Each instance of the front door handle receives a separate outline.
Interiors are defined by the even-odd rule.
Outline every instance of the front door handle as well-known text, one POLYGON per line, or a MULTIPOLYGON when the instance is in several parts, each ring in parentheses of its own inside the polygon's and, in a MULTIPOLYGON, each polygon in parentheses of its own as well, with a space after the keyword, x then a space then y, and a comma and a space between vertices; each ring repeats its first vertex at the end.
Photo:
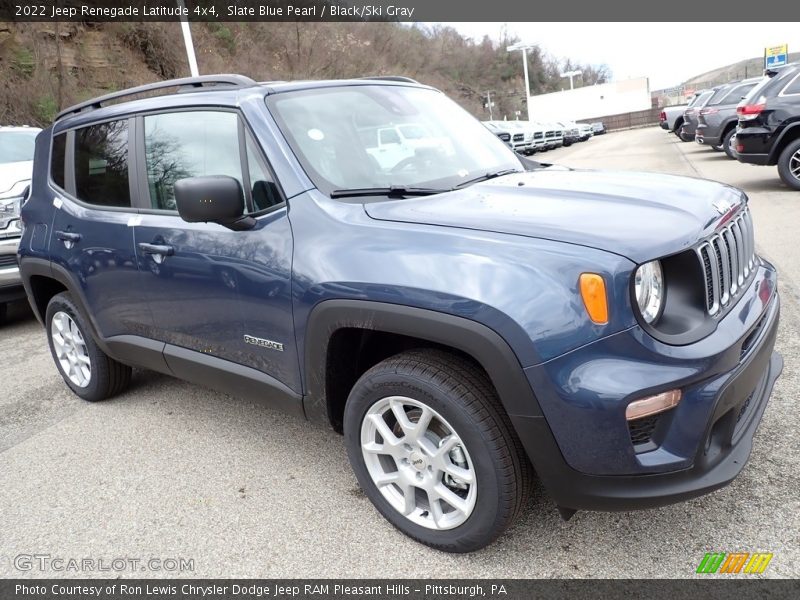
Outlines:
POLYGON ((81 240, 81 234, 73 232, 61 231, 55 231, 55 236, 64 243, 64 246, 68 249, 73 248, 75 244, 81 240))
POLYGON ((138 246, 140 250, 146 254, 152 255, 155 262, 160 264, 166 256, 172 256, 174 253, 174 248, 168 245, 164 245, 147 243, 139 243, 138 246))

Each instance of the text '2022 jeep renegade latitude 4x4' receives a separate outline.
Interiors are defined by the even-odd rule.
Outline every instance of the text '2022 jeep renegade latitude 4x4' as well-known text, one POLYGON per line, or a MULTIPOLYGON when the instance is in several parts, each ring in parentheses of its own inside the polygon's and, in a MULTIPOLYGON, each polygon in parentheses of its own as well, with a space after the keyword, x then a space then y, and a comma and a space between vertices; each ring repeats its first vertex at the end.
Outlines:
POLYGON ((653 507, 693 497, 724 486, 742 470, 782 361, 773 351, 779 315, 775 268, 755 254, 752 222, 744 193, 718 183, 670 176, 573 170, 526 162, 442 93, 404 78, 261 84, 240 76, 206 76, 118 92, 66 110, 37 139, 32 195, 24 207, 20 266, 29 300, 46 329, 53 358, 67 385, 80 397, 95 402, 123 390, 134 366, 152 369, 229 393, 260 400, 342 431, 358 482, 378 510, 398 529, 424 543, 448 551, 474 551, 496 538, 519 514, 535 471, 566 518, 575 511, 653 507), (431 138, 394 163, 374 158, 378 130, 411 124, 431 138), (170 87, 187 92, 109 104, 131 94, 170 87))

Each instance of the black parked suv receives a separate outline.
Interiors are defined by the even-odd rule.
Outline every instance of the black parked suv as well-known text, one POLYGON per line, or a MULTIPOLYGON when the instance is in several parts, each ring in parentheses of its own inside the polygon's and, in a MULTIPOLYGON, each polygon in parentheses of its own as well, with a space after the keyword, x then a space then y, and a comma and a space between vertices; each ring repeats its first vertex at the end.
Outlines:
POLYGON ((697 116, 698 122, 695 135, 695 139, 698 143, 710 146, 715 150, 724 150, 730 158, 735 159, 732 143, 735 135, 738 118, 736 110, 738 104, 759 82, 762 78, 752 78, 744 80, 733 82, 719 88, 700 111, 697 116))
POLYGON ((763 79, 742 101, 737 108, 738 120, 735 148, 737 158, 742 162, 760 165, 777 165, 780 178, 790 187, 800 191, 800 62, 767 71, 763 79))

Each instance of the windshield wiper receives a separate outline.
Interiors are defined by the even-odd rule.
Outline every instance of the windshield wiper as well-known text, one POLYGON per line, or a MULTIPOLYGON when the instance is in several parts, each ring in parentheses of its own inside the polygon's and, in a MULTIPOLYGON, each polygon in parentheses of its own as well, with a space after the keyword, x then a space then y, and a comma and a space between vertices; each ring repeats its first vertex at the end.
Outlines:
POLYGON ((522 173, 524 172, 517 169, 511 168, 509 169, 502 170, 495 172, 490 172, 470 180, 465 181, 458 184, 452 189, 459 189, 477 183, 491 179, 514 173, 522 173))
POLYGON ((442 193, 451 190, 445 189, 441 189, 392 185, 387 187, 365 188, 343 189, 333 190, 330 194, 331 198, 357 197, 364 196, 383 196, 394 197, 417 196, 424 196, 442 193))

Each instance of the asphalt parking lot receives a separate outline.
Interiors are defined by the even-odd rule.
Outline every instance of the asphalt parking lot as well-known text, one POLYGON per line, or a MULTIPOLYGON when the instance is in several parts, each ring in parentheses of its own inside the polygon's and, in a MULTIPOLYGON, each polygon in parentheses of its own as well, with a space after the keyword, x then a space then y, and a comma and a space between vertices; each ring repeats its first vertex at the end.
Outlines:
POLYGON ((796 232, 800 222, 800 194, 782 186, 773 167, 752 167, 731 161, 723 154, 678 139, 656 127, 610 134, 534 157, 570 166, 647 170, 710 178, 743 187, 750 196, 759 252, 778 266, 783 306, 778 346, 786 364, 756 437, 751 461, 731 486, 705 497, 668 508, 630 513, 578 513, 566 524, 540 487, 517 525, 488 549, 469 555, 450 555, 431 550, 403 536, 379 515, 356 485, 339 435, 271 410, 150 372, 136 371, 132 387, 120 397, 96 405, 83 402, 70 393, 53 367, 43 330, 23 304, 15 306, 0 336, 0 577, 109 576, 108 572, 19 571, 14 565, 14 556, 40 554, 68 559, 181 558, 194 560, 193 572, 121 571, 111 576, 278 577, 691 577, 705 552, 774 552, 766 577, 800 577, 800 420, 798 360, 800 356, 800 260, 796 232))

